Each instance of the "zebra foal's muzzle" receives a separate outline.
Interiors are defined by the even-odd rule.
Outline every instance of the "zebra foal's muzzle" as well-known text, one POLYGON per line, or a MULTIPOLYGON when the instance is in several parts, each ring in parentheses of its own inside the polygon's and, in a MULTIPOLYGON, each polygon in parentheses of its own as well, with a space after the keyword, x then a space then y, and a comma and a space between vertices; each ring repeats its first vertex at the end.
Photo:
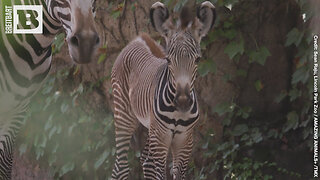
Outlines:
POLYGON ((188 111, 191 107, 192 103, 192 100, 190 92, 190 88, 187 86, 186 86, 183 88, 182 89, 180 85, 178 85, 176 90, 176 94, 174 98, 173 102, 177 109, 183 112, 184 112, 188 111))
POLYGON ((77 63, 82 64, 86 64, 91 62, 95 55, 98 47, 100 43, 100 41, 98 33, 94 31, 95 32, 87 33, 88 34, 80 33, 76 33, 68 39, 69 48, 70 54, 73 60, 77 63))

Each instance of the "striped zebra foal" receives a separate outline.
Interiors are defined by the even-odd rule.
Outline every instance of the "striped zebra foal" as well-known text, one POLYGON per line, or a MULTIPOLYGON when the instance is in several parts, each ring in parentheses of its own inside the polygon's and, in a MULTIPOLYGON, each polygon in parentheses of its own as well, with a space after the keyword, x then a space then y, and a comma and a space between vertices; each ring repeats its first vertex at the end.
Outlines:
POLYGON ((183 8, 179 20, 174 25, 167 9, 162 3, 158 2, 152 5, 150 12, 151 21, 154 28, 165 38, 166 44, 166 50, 162 49, 159 45, 146 34, 142 34, 126 46, 119 55, 115 62, 112 72, 112 84, 114 100, 114 116, 116 140, 116 156, 115 165, 112 175, 112 179, 128 179, 129 168, 128 163, 128 152, 131 138, 140 123, 148 129, 148 139, 141 156, 141 162, 143 166, 144 175, 145 179, 154 179, 161 180, 166 179, 166 162, 168 153, 170 148, 173 159, 173 179, 177 180, 184 179, 193 144, 193 129, 199 117, 198 105, 194 88, 194 84, 197 72, 197 63, 201 57, 200 44, 201 40, 213 26, 216 17, 215 8, 210 2, 206 1, 201 4, 198 9, 196 15, 192 15, 187 8, 183 8))
MULTIPOLYGON (((0 28, 1 33, 0 40, 0 180, 4 180, 11 179, 11 174, 13 155, 13 147, 16 136, 22 126, 27 104, 32 96, 40 88, 49 72, 51 64, 51 46, 56 34, 62 31, 66 31, 66 38, 69 48, 69 53, 74 61, 81 64, 90 62, 93 58, 99 45, 99 38, 94 26, 95 9, 93 0, 0 0, 1 9, 0 28), (5 19, 2 15, 6 6, 11 6, 14 5, 43 5, 43 34, 5 34, 5 19)), ((31 27, 38 26, 32 20, 31 27)))

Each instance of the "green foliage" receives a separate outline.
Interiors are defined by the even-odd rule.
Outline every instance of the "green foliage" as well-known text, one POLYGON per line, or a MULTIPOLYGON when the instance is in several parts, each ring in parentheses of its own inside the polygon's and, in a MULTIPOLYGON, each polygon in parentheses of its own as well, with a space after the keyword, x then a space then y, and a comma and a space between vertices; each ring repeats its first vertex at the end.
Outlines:
POLYGON ((229 43, 226 47, 224 51, 227 55, 228 53, 229 58, 232 59, 238 54, 242 55, 244 52, 244 41, 242 40, 239 42, 233 41, 229 43))
POLYGON ((263 89, 263 85, 261 81, 262 80, 257 80, 254 85, 256 90, 259 92, 263 89))
POLYGON ((107 56, 107 50, 106 52, 107 47, 107 44, 106 44, 101 47, 103 48, 100 48, 102 53, 100 55, 97 62, 99 64, 103 62, 103 60, 104 62, 107 56))
POLYGON ((297 28, 293 28, 287 35, 287 39, 285 43, 285 46, 289 46, 293 44, 296 46, 298 46, 301 42, 304 35, 304 33, 299 31, 297 28))
POLYGON ((112 113, 105 109, 99 111, 95 110, 88 104, 89 100, 86 98, 90 92, 88 84, 74 84, 71 79, 73 69, 63 69, 56 74, 50 76, 40 92, 33 98, 28 111, 27 118, 29 121, 26 126, 21 132, 24 138, 22 143, 19 147, 20 154, 27 152, 51 168, 54 172, 55 178, 59 179, 63 177, 70 179, 98 179, 110 177, 113 166, 113 160, 115 151, 114 140, 113 120, 112 113))
POLYGON ((232 132, 232 135, 235 136, 239 136, 247 132, 248 130, 248 126, 245 124, 239 124, 235 126, 232 132))
POLYGON ((65 39, 65 35, 64 33, 60 33, 60 34, 56 36, 54 41, 52 45, 52 53, 55 54, 59 52, 60 52, 61 49, 64 44, 65 39))
POLYGON ((283 131, 286 132, 290 130, 291 129, 295 130, 298 126, 299 122, 299 119, 298 115, 296 111, 292 111, 288 113, 287 116, 287 121, 284 127, 283 131))
MULTIPOLYGON (((197 132, 201 135, 200 141, 196 142, 195 148, 200 148, 203 153, 190 162, 187 176, 197 180, 206 180, 215 172, 221 172, 224 179, 262 179, 266 180, 274 179, 275 172, 296 178, 301 178, 300 173, 292 172, 257 153, 258 147, 271 141, 279 143, 292 133, 297 133, 296 139, 312 148, 312 144, 306 143, 306 139, 312 135, 311 99, 312 85, 310 75, 311 70, 309 65, 312 64, 310 39, 307 28, 294 28, 287 33, 285 45, 289 48, 296 48, 297 52, 295 58, 290 88, 282 91, 274 99, 275 103, 290 103, 290 108, 284 112, 284 118, 277 121, 277 125, 272 122, 254 121, 252 107, 239 105, 236 97, 232 97, 232 101, 219 104, 212 108, 207 110, 206 114, 212 114, 223 117, 221 124, 223 128, 223 133, 220 142, 215 141, 215 132, 211 127, 206 131, 197 132), (203 158, 203 164, 196 163, 197 158, 203 158), (310 104, 302 107, 298 106, 301 101, 305 104, 310 104)), ((21 133, 24 138, 23 143, 18 146, 20 154, 31 152, 32 156, 52 168, 56 179, 109 179, 113 167, 115 151, 113 119, 112 113, 107 110, 94 107, 87 98, 92 91, 100 87, 102 83, 111 77, 103 77, 95 82, 87 83, 73 82, 72 80, 79 71, 78 65, 75 69, 68 69, 62 70, 50 76, 39 93, 32 101, 27 118, 29 122, 21 133)), ((203 51, 214 44, 215 40, 222 39, 229 43, 222 49, 234 64, 238 65, 240 57, 250 66, 254 65, 265 66, 267 60, 272 54, 267 47, 254 41, 255 48, 247 46, 248 42, 240 29, 238 20, 233 13, 221 23, 218 16, 214 31, 210 32, 200 45, 203 51)), ((212 57, 205 57, 199 64, 198 69, 201 77, 217 72, 217 65, 212 57)), ((238 78, 246 78, 250 72, 249 68, 237 66, 235 78, 225 72, 224 77, 227 82, 233 82, 238 78)), ((115 18, 120 18, 125 3, 115 5, 111 2, 107 10, 115 18)), ((214 2, 217 8, 224 6, 230 9, 239 3, 237 0, 215 0, 214 2)), ((171 10, 177 11, 188 1, 178 1, 164 0, 171 10)), ((58 53, 64 42, 64 34, 58 35, 53 47, 53 52, 58 53)), ((131 168, 140 166, 138 159, 140 153, 130 152, 129 156, 131 168)), ((306 19, 310 18, 311 14, 303 1, 297 0, 301 9, 301 14, 306 14, 306 19)), ((252 86, 259 93, 263 92, 264 85, 262 80, 257 78, 252 86)), ((103 63, 107 56, 106 51, 102 51, 97 63, 103 63)), ((132 6, 133 11, 136 6, 132 6)))
POLYGON ((214 73, 218 70, 217 69, 215 62, 212 60, 204 60, 206 61, 201 61, 198 66, 198 71, 199 75, 203 77, 204 76, 208 74, 210 72, 214 73))
POLYGON ((114 19, 117 19, 122 13, 123 8, 124 6, 124 2, 119 4, 118 3, 117 7, 116 7, 112 10, 111 15, 114 19))
MULTIPOLYGON (((224 102, 213 107, 212 112, 219 116, 223 117, 221 124, 224 126, 223 141, 219 143, 213 140, 214 133, 211 128, 203 136, 202 142, 198 146, 204 150, 204 156, 210 163, 205 166, 197 167, 192 166, 190 171, 195 174, 195 179, 208 179, 208 174, 222 170, 224 179, 274 179, 275 172, 290 177, 297 178, 301 178, 301 174, 296 172, 292 172, 269 160, 271 158, 255 154, 251 155, 245 154, 248 152, 256 152, 257 146, 271 141, 280 142, 291 133, 297 133, 299 137, 295 137, 311 147, 312 143, 307 143, 306 138, 312 134, 312 129, 310 113, 310 106, 289 109, 283 120, 279 120, 276 126, 272 123, 253 121, 252 116, 252 107, 240 107, 234 100, 237 97, 233 97, 231 102, 224 102)), ((238 66, 240 58, 247 57, 248 65, 257 64, 264 66, 267 60, 272 54, 266 46, 257 44, 256 40, 252 37, 255 45, 255 49, 250 49, 243 38, 244 36, 237 25, 242 23, 233 21, 235 18, 231 15, 222 24, 218 24, 214 32, 209 33, 208 37, 204 41, 201 46, 203 50, 214 43, 215 40, 224 38, 229 43, 225 46, 224 51, 228 56, 237 66, 236 77, 232 77, 228 74, 223 75, 226 80, 232 82, 237 78, 246 78, 250 70, 242 67, 238 66)), ((310 75, 312 70, 309 65, 312 63, 310 47, 312 47, 310 37, 306 28, 302 29, 295 27, 288 32, 284 46, 289 47, 295 46, 298 50, 296 57, 295 68, 291 80, 291 88, 283 91, 273 100, 277 103, 283 103, 288 99, 291 106, 295 107, 303 101, 306 104, 310 104, 312 88, 310 75)), ((199 66, 199 72, 201 76, 205 76, 210 72, 216 72, 216 67, 211 71, 210 64, 204 63, 199 66)), ((257 92, 261 93, 265 85, 261 79, 257 79, 253 85, 257 92)), ((298 1, 302 9, 301 14, 308 14, 306 20, 311 17, 307 7, 305 1, 298 1)), ((219 6, 225 6, 231 9, 238 1, 231 1, 230 4, 226 1, 218 1, 219 6)))
POLYGON ((248 53, 249 59, 250 57, 249 61, 250 63, 255 62, 259 63, 260 65, 264 65, 266 61, 267 57, 269 57, 271 55, 269 51, 266 47, 261 47, 256 51, 249 51, 248 53))
POLYGON ((267 167, 271 167, 274 166, 274 163, 271 163, 267 161, 263 162, 261 162, 255 161, 246 157, 245 157, 238 163, 236 163, 233 165, 235 170, 240 171, 235 173, 239 176, 235 177, 231 175, 232 179, 241 179, 246 180, 244 179, 261 180, 269 180, 273 179, 273 176, 272 175, 263 173, 263 168, 267 167))

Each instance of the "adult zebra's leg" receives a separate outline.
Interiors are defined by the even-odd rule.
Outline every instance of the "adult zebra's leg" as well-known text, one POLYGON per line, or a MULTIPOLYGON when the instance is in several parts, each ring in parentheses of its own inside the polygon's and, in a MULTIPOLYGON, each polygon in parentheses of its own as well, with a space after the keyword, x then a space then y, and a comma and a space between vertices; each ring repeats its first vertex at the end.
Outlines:
POLYGON ((188 133, 190 134, 177 134, 174 138, 172 142, 172 150, 171 148, 173 159, 173 180, 184 180, 191 152, 192 152, 193 142, 193 138, 192 133, 188 133))
POLYGON ((151 129, 149 130, 148 145, 149 151, 146 159, 143 164, 144 179, 149 180, 165 180, 166 178, 166 162, 170 143, 171 143, 170 137, 170 132, 158 134, 156 134, 160 132, 151 129))
POLYGON ((24 123, 24 113, 19 113, 21 114, 17 114, 13 117, 7 118, 9 117, 0 117, 0 180, 7 180, 11 179, 12 166, 13 160, 13 148, 15 141, 15 139, 18 133, 20 128, 24 123))

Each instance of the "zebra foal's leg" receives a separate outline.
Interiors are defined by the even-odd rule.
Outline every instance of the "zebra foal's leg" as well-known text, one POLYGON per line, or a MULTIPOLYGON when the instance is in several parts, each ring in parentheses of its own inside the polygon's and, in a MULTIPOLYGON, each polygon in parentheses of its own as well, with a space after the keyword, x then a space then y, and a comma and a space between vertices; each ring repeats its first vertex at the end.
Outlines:
POLYGON ((161 134, 155 134, 160 132, 150 129, 149 132, 149 136, 148 138, 149 140, 146 145, 148 145, 147 148, 149 149, 147 157, 144 162, 143 165, 144 178, 147 180, 165 180, 166 178, 166 163, 170 142, 170 132, 161 134))
POLYGON ((128 97, 127 99, 123 92, 116 82, 113 84, 114 106, 114 118, 115 128, 116 150, 116 158, 114 168, 112 172, 112 180, 123 180, 128 179, 129 170, 128 157, 128 151, 130 147, 131 138, 135 131, 138 126, 138 121, 130 111, 130 107, 128 97))
POLYGON ((175 136, 172 142, 172 150, 171 148, 173 159, 173 180, 184 180, 190 156, 192 151, 193 143, 193 138, 192 133, 190 133, 186 135, 184 134, 179 134, 175 136))
POLYGON ((128 157, 128 153, 130 146, 131 139, 136 127, 136 120, 132 120, 135 118, 130 118, 128 117, 126 118, 120 115, 120 116, 115 114, 115 128, 116 136, 115 134, 116 144, 116 156, 115 165, 112 174, 112 179, 118 180, 127 179, 128 179, 129 170, 128 157))
POLYGON ((146 141, 145 146, 141 153, 140 160, 141 165, 143 166, 143 165, 146 160, 148 156, 149 150, 149 135, 146 141))

